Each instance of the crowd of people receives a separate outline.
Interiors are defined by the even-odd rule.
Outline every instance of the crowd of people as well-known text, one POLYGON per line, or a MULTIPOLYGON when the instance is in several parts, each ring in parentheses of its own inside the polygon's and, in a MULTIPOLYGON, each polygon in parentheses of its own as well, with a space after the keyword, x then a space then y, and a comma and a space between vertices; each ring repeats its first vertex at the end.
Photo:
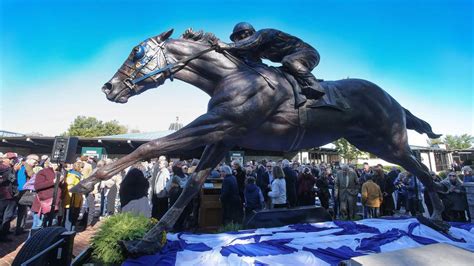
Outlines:
MULTIPOLYGON (((177 200, 199 163, 196 159, 188 161, 170 161, 163 156, 151 161, 138 163, 107 180, 99 182, 91 193, 84 195, 68 192, 71 188, 90 175, 94 170, 114 161, 110 159, 98 160, 93 157, 80 156, 73 164, 56 164, 46 155, 40 156, 33 154, 23 157, 11 152, 0 155, 0 220, 1 224, 0 241, 9 241, 11 221, 16 218, 15 234, 25 234, 27 218, 32 219, 30 235, 40 228, 50 225, 61 225, 71 230, 92 225, 100 217, 112 215, 116 212, 129 212, 155 218, 159 220, 177 200)), ((302 164, 284 159, 277 161, 251 161, 244 164, 234 161, 229 164, 223 163, 211 171, 208 181, 222 180, 220 200, 222 204, 222 220, 224 225, 230 223, 243 224, 256 212, 266 209, 318 205, 328 210, 335 219, 347 219, 376 218, 380 216, 430 214, 433 210, 428 194, 417 177, 396 167, 386 172, 382 165, 370 166, 365 162, 360 168, 354 165, 334 163, 302 164)), ((450 221, 465 221, 470 218, 463 182, 474 182, 472 169, 465 165, 460 172, 450 171, 444 180, 433 172, 432 177, 438 185, 445 208, 443 219, 450 221)), ((200 200, 197 194, 185 208, 176 223, 174 231, 191 230, 197 228, 200 200)))

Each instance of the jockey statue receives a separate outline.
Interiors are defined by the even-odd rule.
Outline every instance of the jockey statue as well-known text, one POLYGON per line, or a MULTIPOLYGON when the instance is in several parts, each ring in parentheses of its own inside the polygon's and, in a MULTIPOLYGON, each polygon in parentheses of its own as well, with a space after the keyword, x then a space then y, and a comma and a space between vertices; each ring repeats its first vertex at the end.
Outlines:
MULTIPOLYGON (((222 42, 216 44, 218 50, 228 50, 238 55, 246 60, 259 61, 263 58, 275 62, 281 63, 286 70, 295 77, 301 87, 303 94, 312 99, 318 99, 322 97, 325 92, 311 71, 318 65, 320 58, 319 54, 315 48, 296 37, 278 30, 272 29, 262 29, 256 32, 251 24, 244 22, 236 24, 230 37, 234 43, 227 44, 222 42)), ((300 98, 297 103, 299 107, 307 100, 300 98)))

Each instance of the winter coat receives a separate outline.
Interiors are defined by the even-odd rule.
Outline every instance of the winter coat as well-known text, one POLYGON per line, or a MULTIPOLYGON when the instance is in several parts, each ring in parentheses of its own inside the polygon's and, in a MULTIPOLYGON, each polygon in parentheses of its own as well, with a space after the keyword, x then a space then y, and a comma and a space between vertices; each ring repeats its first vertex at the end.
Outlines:
POLYGON ((245 188, 244 194, 245 196, 245 207, 248 209, 255 210, 259 210, 263 208, 262 203, 264 201, 262 193, 259 187, 255 184, 247 184, 245 188))
POLYGON ((383 201, 383 196, 379 186, 371 180, 369 180, 363 184, 361 189, 362 201, 363 205, 370 207, 379 208, 381 205, 383 201))
POLYGON ((348 183, 346 187, 345 181, 345 177, 342 170, 341 170, 337 172, 335 182, 335 186, 336 194, 340 201, 344 201, 349 199, 347 198, 355 197, 358 195, 359 189, 358 183, 357 176, 355 172, 350 170, 347 173, 348 183))
POLYGON ((289 202, 290 207, 296 206, 297 198, 297 175, 296 171, 295 171, 289 167, 288 167, 283 168, 283 169, 285 176, 286 193, 288 204, 289 202))
MULTIPOLYGON (((33 212, 40 214, 50 213, 51 207, 53 197, 56 174, 52 168, 48 167, 43 169, 36 174, 35 182, 34 186, 37 196, 34 200, 31 208, 33 212)), ((61 192, 62 184, 58 188, 55 203, 55 211, 59 210, 61 196, 61 192)))
POLYGON ((274 179, 271 185, 271 190, 272 191, 268 192, 268 196, 272 199, 272 204, 285 204, 287 203, 286 182, 284 178, 276 178, 278 179, 274 179))
POLYGON ((63 201, 63 207, 66 208, 70 208, 72 202, 72 207, 75 208, 80 208, 82 205, 83 198, 81 194, 77 193, 73 193, 69 192, 69 190, 80 182, 81 178, 81 173, 74 170, 70 170, 72 171, 69 171, 65 179, 65 183, 66 183, 62 192, 64 196, 63 201))
POLYGON ((459 178, 456 179, 454 184, 450 182, 449 178, 446 178, 440 182, 441 185, 445 187, 448 191, 444 201, 443 202, 445 203, 445 207, 447 210, 462 211, 466 210, 466 201, 465 196, 466 192, 462 182, 459 178))
POLYGON ((240 203, 240 199, 239 190, 237 182, 236 177, 232 175, 227 175, 226 177, 225 175, 222 185, 222 187, 220 199, 223 204, 238 204, 240 203))
POLYGON ((4 200, 13 199, 16 193, 15 194, 16 186, 16 178, 12 168, 10 166, 0 163, 0 200, 4 200))
POLYGON ((298 191, 297 189, 298 198, 305 197, 314 197, 314 192, 315 178, 310 174, 305 174, 303 173, 298 176, 298 191))

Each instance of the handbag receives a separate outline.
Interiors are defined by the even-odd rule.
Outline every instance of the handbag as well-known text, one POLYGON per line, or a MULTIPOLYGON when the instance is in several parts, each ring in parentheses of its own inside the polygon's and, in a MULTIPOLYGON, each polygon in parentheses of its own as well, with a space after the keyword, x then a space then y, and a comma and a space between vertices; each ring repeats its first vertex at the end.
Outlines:
POLYGON ((22 195, 18 203, 21 205, 30 206, 32 205, 34 200, 36 196, 36 192, 29 190, 22 195))

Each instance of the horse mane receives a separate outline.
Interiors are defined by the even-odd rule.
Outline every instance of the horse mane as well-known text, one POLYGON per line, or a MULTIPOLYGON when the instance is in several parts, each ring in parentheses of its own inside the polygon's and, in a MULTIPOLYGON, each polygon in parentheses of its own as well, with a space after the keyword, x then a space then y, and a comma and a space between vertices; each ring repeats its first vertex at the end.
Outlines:
POLYGON ((213 33, 205 32, 204 32, 201 30, 200 30, 196 32, 191 28, 189 28, 183 33, 181 38, 183 39, 196 41, 206 43, 213 43, 219 40, 213 33))

